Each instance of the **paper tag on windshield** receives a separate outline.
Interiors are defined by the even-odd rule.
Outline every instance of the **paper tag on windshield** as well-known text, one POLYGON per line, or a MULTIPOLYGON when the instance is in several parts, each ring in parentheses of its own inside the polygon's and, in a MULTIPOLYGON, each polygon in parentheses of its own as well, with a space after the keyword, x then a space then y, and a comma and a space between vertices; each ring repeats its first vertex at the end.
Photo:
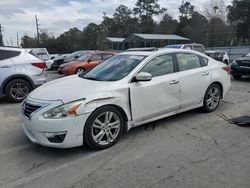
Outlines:
POLYGON ((138 56, 134 55, 129 57, 130 59, 141 60, 145 57, 141 56, 138 56))

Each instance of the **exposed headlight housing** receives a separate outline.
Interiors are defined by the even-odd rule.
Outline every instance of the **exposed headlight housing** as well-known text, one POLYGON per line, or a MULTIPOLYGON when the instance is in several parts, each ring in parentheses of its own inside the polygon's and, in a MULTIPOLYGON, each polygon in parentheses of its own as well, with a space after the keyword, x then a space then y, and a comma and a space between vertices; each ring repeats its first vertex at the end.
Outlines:
POLYGON ((70 117, 75 116, 77 115, 76 111, 81 104, 83 103, 85 99, 81 99, 81 100, 74 101, 57 107, 52 109, 48 111, 43 114, 44 118, 52 119, 56 119, 70 117))

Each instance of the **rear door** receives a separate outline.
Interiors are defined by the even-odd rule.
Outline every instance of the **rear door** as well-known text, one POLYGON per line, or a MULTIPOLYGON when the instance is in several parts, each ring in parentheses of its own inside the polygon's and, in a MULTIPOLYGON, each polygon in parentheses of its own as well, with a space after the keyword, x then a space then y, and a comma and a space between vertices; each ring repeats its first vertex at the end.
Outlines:
POLYGON ((17 51, 3 50, 0 49, 0 83, 4 81, 8 76, 12 74, 13 71, 15 71, 15 69, 13 61, 10 59, 17 56, 21 53, 17 51))
POLYGON ((181 108, 185 108, 191 106, 200 104, 203 100, 206 90, 207 89, 210 82, 210 73, 207 67, 203 65, 201 57, 195 54, 189 53, 177 53, 176 56, 179 72, 179 77, 181 92, 180 102, 181 108))
POLYGON ((179 109, 180 103, 180 88, 178 75, 175 71, 174 60, 173 56, 170 54, 161 55, 156 57, 150 61, 144 66, 140 72, 146 72, 152 74, 153 77, 151 81, 143 82, 134 82, 130 83, 130 90, 132 113, 133 119, 136 123, 164 115, 165 114, 179 109))

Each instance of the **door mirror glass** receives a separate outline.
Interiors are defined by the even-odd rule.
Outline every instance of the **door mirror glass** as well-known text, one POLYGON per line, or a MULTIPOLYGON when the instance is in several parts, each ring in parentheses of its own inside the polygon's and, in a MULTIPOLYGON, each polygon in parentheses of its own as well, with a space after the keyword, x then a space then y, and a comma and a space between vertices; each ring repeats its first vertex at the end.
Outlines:
POLYGON ((152 80, 152 75, 149 73, 145 72, 141 72, 139 73, 135 76, 135 80, 140 82, 141 81, 148 81, 152 80))

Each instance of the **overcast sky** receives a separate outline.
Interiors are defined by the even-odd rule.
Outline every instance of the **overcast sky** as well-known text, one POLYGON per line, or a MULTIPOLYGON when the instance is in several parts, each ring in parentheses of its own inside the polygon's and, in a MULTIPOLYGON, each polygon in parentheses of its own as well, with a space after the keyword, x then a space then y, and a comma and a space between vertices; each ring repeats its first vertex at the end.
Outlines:
MULTIPOLYGON (((96 23, 100 23, 104 12, 109 16, 111 16, 118 5, 123 4, 131 8, 135 5, 136 0, 0 0, 0 23, 3 27, 4 43, 11 45, 11 37, 14 45, 16 45, 17 31, 20 37, 26 34, 33 37, 36 33, 35 22, 35 15, 37 15, 39 19, 40 29, 47 29, 50 34, 57 36, 73 27, 77 27, 81 30, 88 24, 92 22, 96 23)), ((167 8, 170 15, 177 18, 179 13, 178 8, 182 2, 182 0, 159 0, 159 4, 163 7, 167 8)), ((205 5, 210 0, 190 0, 191 4, 195 5, 196 11, 202 12, 205 5)), ((231 0, 225 0, 226 4, 230 4, 231 0)))

